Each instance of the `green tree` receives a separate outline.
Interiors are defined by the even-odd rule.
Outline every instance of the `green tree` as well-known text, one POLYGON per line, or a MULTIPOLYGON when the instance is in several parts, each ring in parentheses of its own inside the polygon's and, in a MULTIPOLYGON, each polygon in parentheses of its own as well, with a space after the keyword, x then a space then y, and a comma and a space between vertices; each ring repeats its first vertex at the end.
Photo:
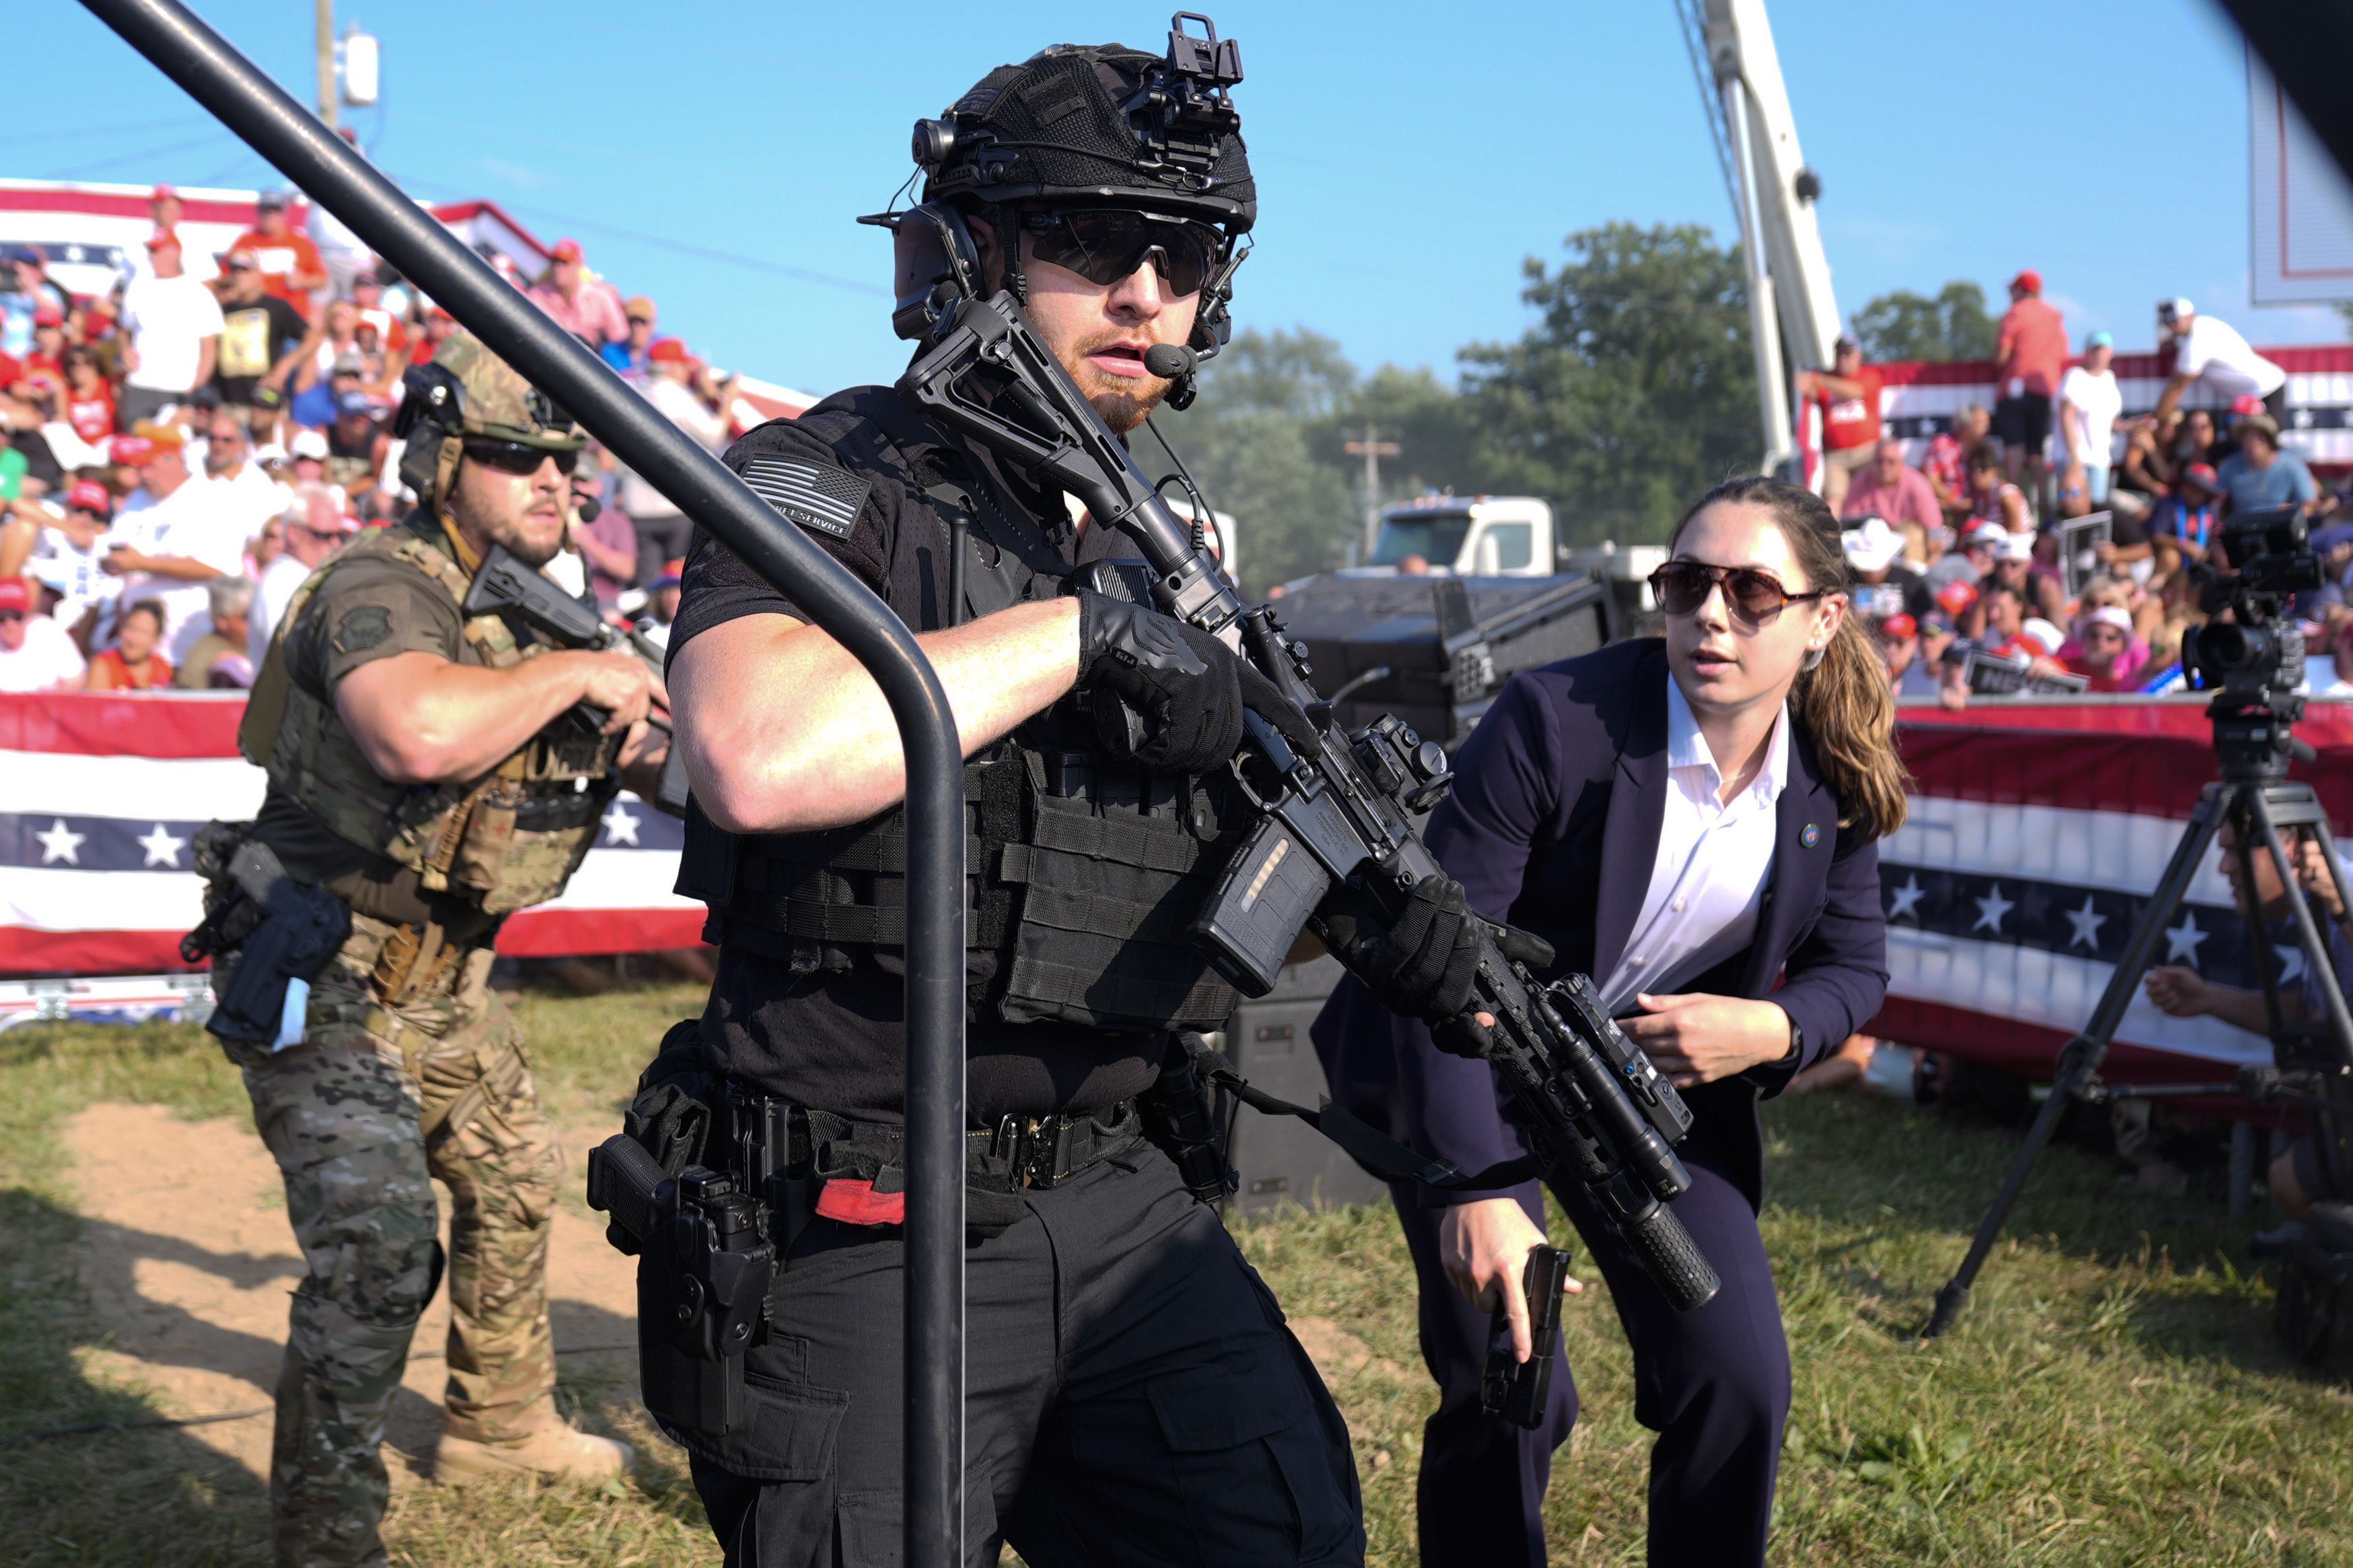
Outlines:
MULTIPOLYGON (((1340 420, 1354 405, 1358 373, 1333 339, 1303 330, 1242 332, 1201 371, 1199 399, 1186 414, 1155 420, 1178 447, 1212 506, 1235 516, 1244 587, 1250 592, 1337 565, 1356 526, 1354 493, 1344 473, 1311 450, 1310 429, 1340 420)), ((1155 443, 1139 433, 1134 444, 1149 469, 1158 455, 1155 443)))
POLYGON ((1898 290, 1874 298, 1852 317, 1854 334, 1867 360, 1877 362, 1925 361, 1940 363, 1992 359, 1997 343, 1997 322, 1988 312, 1984 290, 1973 281, 1953 280, 1932 299, 1909 290, 1898 290))
POLYGON ((1480 489, 1540 495, 1553 502, 1565 542, 1662 541, 1683 505, 1731 472, 1754 472, 1761 447, 1742 263, 1736 250, 1719 247, 1704 225, 1641 226, 1620 223, 1570 235, 1567 259, 1552 273, 1535 257, 1525 261, 1524 301, 1540 312, 1540 321, 1514 344, 1476 344, 1463 350, 1462 427, 1470 433, 1463 468, 1480 489))

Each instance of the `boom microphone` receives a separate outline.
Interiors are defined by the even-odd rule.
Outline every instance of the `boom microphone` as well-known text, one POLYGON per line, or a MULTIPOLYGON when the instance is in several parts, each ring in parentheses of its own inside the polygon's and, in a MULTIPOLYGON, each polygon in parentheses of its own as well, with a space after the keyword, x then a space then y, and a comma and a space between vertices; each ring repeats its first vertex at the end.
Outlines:
POLYGON ((1144 365, 1151 375, 1165 380, 1174 380, 1192 373, 1198 363, 1198 354, 1188 347, 1174 343, 1159 343, 1148 348, 1144 356, 1144 365))

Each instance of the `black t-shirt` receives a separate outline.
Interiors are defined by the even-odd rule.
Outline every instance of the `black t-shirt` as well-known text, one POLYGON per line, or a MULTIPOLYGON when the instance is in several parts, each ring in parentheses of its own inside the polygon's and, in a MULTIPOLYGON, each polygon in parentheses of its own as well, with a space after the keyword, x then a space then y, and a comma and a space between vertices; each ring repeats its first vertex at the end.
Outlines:
MULTIPOLYGON (((905 1049, 902 979, 895 957, 863 951, 845 973, 796 974, 784 963, 729 944, 723 947, 702 1032, 712 1066, 765 1093, 860 1120, 896 1122, 903 1117, 905 1049)), ((777 509, 921 631, 942 625, 944 530, 919 496, 919 484, 871 423, 827 406, 748 433, 723 458, 739 475, 762 459, 775 466, 749 476, 754 489, 801 499, 792 510, 777 509)), ((1155 1037, 1050 1024, 1009 1025, 984 1016, 967 1025, 967 1110, 975 1126, 994 1125, 1001 1117, 1097 1113, 1148 1087, 1156 1076, 1162 1044, 1155 1037)), ((686 565, 669 649, 671 659, 696 636, 741 616, 796 614, 792 604, 718 542, 700 535, 686 565)), ((981 455, 988 484, 1038 523, 1068 562, 1130 552, 1096 529, 1074 540, 1059 492, 1041 492, 1005 474, 981 455)), ((1037 596, 1052 596, 1056 584, 1038 584, 1037 596)))
POLYGON ((308 324, 290 302, 270 294, 252 303, 224 305, 221 335, 214 382, 225 405, 251 405, 259 379, 305 337, 308 324))

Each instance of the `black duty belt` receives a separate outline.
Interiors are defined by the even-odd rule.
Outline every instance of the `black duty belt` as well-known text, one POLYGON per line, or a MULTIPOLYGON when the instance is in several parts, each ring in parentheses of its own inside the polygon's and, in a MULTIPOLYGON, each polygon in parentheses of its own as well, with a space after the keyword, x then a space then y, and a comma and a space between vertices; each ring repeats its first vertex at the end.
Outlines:
MULTIPOLYGON (((731 1080, 727 1086, 724 1124, 713 1141, 715 1160, 756 1186, 777 1175, 871 1183, 879 1194, 903 1189, 905 1131, 903 1125, 860 1121, 765 1096, 731 1080)), ((965 1137, 967 1186, 977 1192, 1003 1193, 1049 1189, 1143 1141, 1142 1122, 1131 1101, 1120 1101, 1104 1116, 1005 1117, 992 1129, 969 1131, 965 1137)))

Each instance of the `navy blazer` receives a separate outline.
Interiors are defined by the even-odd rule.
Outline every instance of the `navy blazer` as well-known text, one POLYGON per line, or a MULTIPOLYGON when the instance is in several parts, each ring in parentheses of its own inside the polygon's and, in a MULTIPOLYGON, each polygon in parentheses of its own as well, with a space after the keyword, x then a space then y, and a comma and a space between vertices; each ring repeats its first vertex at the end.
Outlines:
MULTIPOLYGON (((1542 936, 1556 952, 1556 972, 1606 977, 1620 959, 1648 890, 1662 821, 1667 780, 1667 661, 1662 639, 1631 640, 1514 678, 1458 753, 1452 794, 1430 818, 1426 842, 1481 912, 1542 936)), ((1868 1022, 1880 1008, 1888 978, 1876 842, 1839 827, 1840 808, 1801 727, 1793 726, 1787 782, 1778 800, 1776 846, 1752 946, 1678 990, 1774 1000, 1804 1032, 1802 1058, 1683 1092, 1707 1131, 1731 1142, 1730 1161, 1753 1206, 1761 1200, 1762 1150, 1755 1103, 1868 1022)), ((1520 1135, 1505 1122, 1489 1066, 1438 1051, 1425 1026, 1388 1016, 1355 980, 1343 981, 1312 1031, 1336 1102, 1413 1147, 1473 1172, 1524 1152, 1520 1135)), ((1491 1194, 1427 1194, 1436 1205, 1491 1194)))

